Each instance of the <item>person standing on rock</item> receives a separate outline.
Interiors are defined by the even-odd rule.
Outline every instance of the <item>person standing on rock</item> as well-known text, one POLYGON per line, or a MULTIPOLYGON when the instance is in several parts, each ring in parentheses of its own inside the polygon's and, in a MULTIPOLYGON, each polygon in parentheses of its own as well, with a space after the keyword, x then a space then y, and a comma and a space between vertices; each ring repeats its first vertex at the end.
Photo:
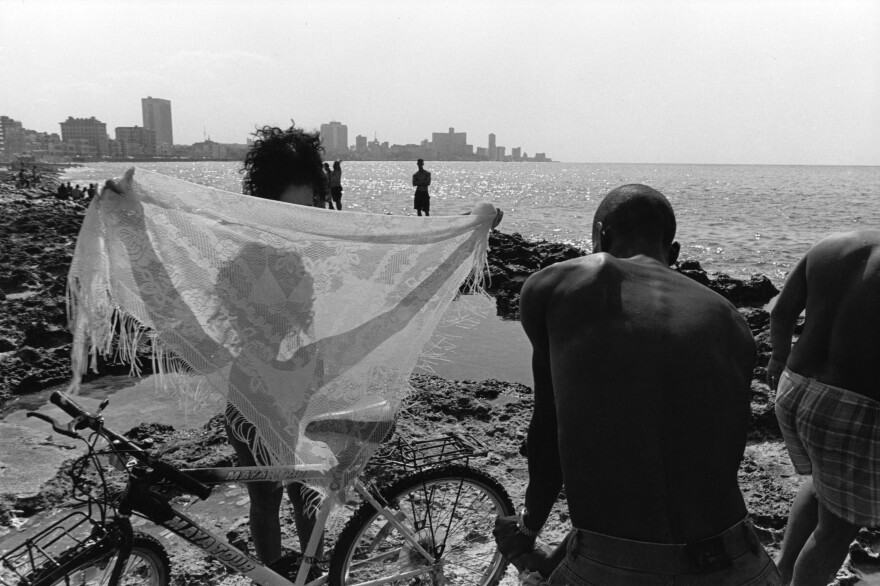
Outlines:
POLYGON ((645 185, 625 185, 611 191, 600 204, 593 219, 593 255, 557 263, 532 275, 521 290, 521 321, 533 347, 534 408, 527 439, 529 478, 524 507, 518 516, 498 518, 494 534, 500 551, 518 567, 540 571, 553 584, 641 584, 653 580, 696 585, 779 585, 778 570, 762 546, 751 523, 736 477, 744 451, 750 406, 750 386, 757 348, 746 322, 733 305, 718 294, 669 268, 678 257, 679 245, 674 239, 676 223, 671 205, 661 193, 645 185), (551 557, 535 547, 536 539, 564 485, 573 531, 551 557))
POLYGON ((428 192, 428 188, 431 183, 431 173, 424 169, 424 162, 421 158, 417 160, 418 171, 412 175, 412 185, 416 187, 414 198, 414 208, 417 212, 417 216, 421 216, 423 211, 425 216, 430 216, 430 197, 428 192))
POLYGON ((778 561, 784 584, 824 586, 832 581, 861 527, 880 526, 880 389, 872 365, 880 354, 880 231, 862 231, 831 235, 812 247, 792 270, 770 315, 772 354, 768 367, 768 383, 777 390, 775 411, 796 473, 808 476, 792 505, 778 561), (799 315, 806 310, 803 332, 792 348, 792 338, 799 315))

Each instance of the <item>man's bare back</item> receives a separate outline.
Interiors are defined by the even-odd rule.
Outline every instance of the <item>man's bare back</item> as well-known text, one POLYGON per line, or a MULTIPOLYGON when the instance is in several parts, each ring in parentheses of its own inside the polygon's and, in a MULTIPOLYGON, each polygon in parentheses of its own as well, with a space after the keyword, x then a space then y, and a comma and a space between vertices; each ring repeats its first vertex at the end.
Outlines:
POLYGON ((644 254, 624 259, 600 253, 551 266, 533 277, 523 295, 523 324, 538 351, 549 354, 564 485, 574 527, 634 540, 661 543, 686 543, 715 535, 745 517, 746 509, 735 477, 745 445, 751 374, 755 358, 755 345, 746 323, 729 301, 644 254))
POLYGON ((635 183, 611 190, 598 206, 593 221, 593 255, 549 266, 528 278, 520 295, 520 319, 533 347, 534 407, 527 440, 529 478, 523 511, 516 517, 499 517, 493 532, 500 552, 518 567, 540 572, 552 585, 595 582, 622 584, 682 580, 694 584, 775 584, 776 569, 751 526, 736 476, 744 450, 756 347, 745 319, 722 296, 668 268, 677 261, 676 222, 671 204, 659 191, 635 183), (551 555, 534 546, 563 486, 574 531, 551 555))
POLYGON ((823 383, 853 391, 880 402, 880 385, 870 366, 880 355, 880 231, 865 230, 832 235, 819 242, 803 257, 790 274, 772 313, 773 319, 783 324, 773 331, 779 335, 773 339, 773 372, 787 364, 792 371, 823 383), (792 349, 790 341, 796 318, 804 308, 806 312, 804 330, 792 349))

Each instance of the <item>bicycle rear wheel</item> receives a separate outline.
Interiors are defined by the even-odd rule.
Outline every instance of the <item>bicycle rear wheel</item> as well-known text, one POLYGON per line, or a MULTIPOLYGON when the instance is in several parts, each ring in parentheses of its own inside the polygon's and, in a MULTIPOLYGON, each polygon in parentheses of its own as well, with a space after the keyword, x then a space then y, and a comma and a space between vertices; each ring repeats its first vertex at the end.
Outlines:
MULTIPOLYGON (((37 586, 104 586, 109 584, 111 573, 117 559, 118 549, 118 542, 110 543, 110 536, 103 538, 107 541, 85 549, 69 550, 59 558, 57 568, 41 572, 42 575, 30 578, 25 583, 37 586)), ((147 534, 135 532, 132 551, 120 580, 120 586, 168 586, 170 582, 170 563, 168 555, 161 543, 147 534)))
POLYGON ((463 465, 450 465, 427 470, 403 477, 382 494, 397 519, 413 534, 420 545, 438 560, 431 565, 378 510, 366 502, 345 526, 334 549, 328 578, 331 586, 351 586, 378 579, 390 579, 389 584, 421 584, 494 586, 503 575, 508 564, 496 549, 492 533, 496 516, 514 514, 514 507, 504 488, 492 477, 478 470, 463 465))

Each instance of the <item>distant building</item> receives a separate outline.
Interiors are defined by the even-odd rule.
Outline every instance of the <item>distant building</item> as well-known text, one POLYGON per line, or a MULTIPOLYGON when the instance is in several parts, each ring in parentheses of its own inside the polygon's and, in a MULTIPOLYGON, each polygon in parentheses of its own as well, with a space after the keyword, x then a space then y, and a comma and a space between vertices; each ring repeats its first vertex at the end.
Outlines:
POLYGON ((327 155, 342 153, 348 151, 348 141, 347 134, 348 130, 347 126, 336 121, 331 121, 330 123, 321 125, 320 130, 320 134, 323 146, 327 155))
POLYGON ((168 100, 149 97, 142 100, 143 127, 149 129, 154 130, 156 134, 156 146, 165 145, 171 146, 174 144, 173 139, 173 134, 171 102, 168 100))
POLYGON ((209 137, 206 141, 192 144, 191 158, 201 159, 222 160, 227 158, 227 149, 225 145, 211 141, 209 137))
POLYGON ((358 152, 364 152, 368 149, 367 145, 368 141, 367 137, 362 135, 356 136, 355 150, 358 152))
POLYGON ((7 116, 0 116, 0 160, 11 160, 16 156, 23 153, 25 147, 22 123, 7 116))
POLYGON ((488 156, 489 160, 496 160, 495 156, 496 154, 496 136, 494 133, 490 133, 488 137, 488 156))
POLYGON ((87 119, 68 117, 67 121, 60 123, 62 140, 68 142, 83 139, 87 141, 95 150, 96 155, 100 157, 109 155, 109 138, 106 131, 106 124, 98 120, 93 116, 87 119))
POLYGON ((464 132, 456 133, 454 128, 450 127, 448 133, 432 133, 432 142, 433 148, 438 158, 442 159, 449 158, 461 158, 473 156, 473 146, 467 144, 467 134, 464 132))
POLYGON ((550 160, 546 157, 546 153, 536 153, 534 157, 534 161, 539 162, 547 162, 550 160))
POLYGON ((115 129, 116 155, 125 157, 132 156, 156 156, 157 148, 156 130, 135 126, 133 127, 118 127, 115 129))
POLYGON ((522 158, 521 153, 521 147, 514 147, 511 151, 511 156, 513 161, 521 161, 522 158))
POLYGON ((502 146, 497 146, 495 150, 495 158, 494 160, 500 161, 504 161, 506 156, 506 147, 502 146))

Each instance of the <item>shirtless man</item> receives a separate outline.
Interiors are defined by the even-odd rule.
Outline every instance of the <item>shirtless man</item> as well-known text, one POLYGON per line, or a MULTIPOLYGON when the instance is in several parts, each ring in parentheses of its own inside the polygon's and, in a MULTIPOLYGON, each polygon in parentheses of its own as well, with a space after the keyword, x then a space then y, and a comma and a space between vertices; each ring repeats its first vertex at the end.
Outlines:
POLYGON ((826 586, 840 568, 860 527, 880 526, 880 462, 877 457, 880 444, 880 388, 872 365, 880 355, 880 231, 859 231, 828 236, 806 253, 790 274, 771 314, 772 359, 768 365, 768 382, 777 389, 776 412, 794 467, 799 474, 810 475, 793 502, 778 562, 784 584, 826 586), (798 316, 806 309, 805 329, 792 349, 792 336, 798 316))
POLYGON ((423 159, 418 159, 417 162, 418 171, 413 174, 412 185, 416 187, 414 198, 414 210, 415 208, 419 217, 424 210, 425 216, 430 216, 430 198, 428 188, 431 183, 431 173, 423 168, 424 164, 423 159))
POLYGON ((565 557, 550 578, 550 583, 646 584, 653 576, 688 585, 778 584, 778 572, 753 531, 737 481, 737 472, 744 450, 750 399, 750 381, 756 357, 755 343, 744 318, 721 296, 669 268, 678 259, 674 212, 664 195, 644 185, 625 185, 609 192, 596 211, 593 228, 594 254, 552 265, 529 277, 521 293, 521 322, 533 346, 534 410, 528 433, 529 480, 523 513, 497 520, 495 534, 500 551, 518 567, 544 571, 546 560, 534 549, 535 540, 564 484, 573 530, 553 558, 565 557))

